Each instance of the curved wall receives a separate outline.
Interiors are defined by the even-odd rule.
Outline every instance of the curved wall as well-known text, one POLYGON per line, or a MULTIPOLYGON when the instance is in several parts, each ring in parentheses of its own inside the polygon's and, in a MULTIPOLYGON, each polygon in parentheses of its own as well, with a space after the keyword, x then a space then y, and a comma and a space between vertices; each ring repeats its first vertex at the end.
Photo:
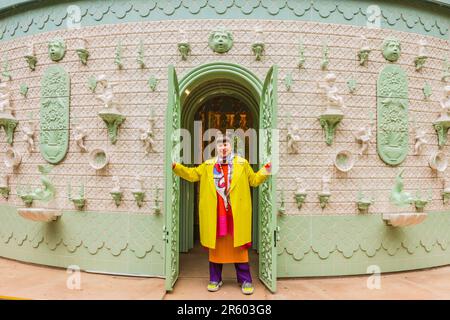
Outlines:
MULTIPOLYGON (((437 138, 432 123, 438 116, 444 83, 441 79, 444 58, 449 56, 448 28, 450 15, 448 5, 442 1, 440 5, 429 2, 380 2, 382 29, 366 28, 368 2, 364 1, 204 1, 145 1, 107 1, 97 5, 84 1, 50 4, 31 3, 28 11, 14 10, 15 15, 5 16, 8 11, 1 11, 0 30, 1 43, 0 58, 8 62, 11 75, 12 103, 18 123, 13 146, 24 154, 19 170, 12 172, 2 164, 0 174, 10 174, 11 193, 8 199, 0 198, 0 256, 62 267, 77 263, 82 269, 156 276, 164 276, 164 254, 162 237, 163 215, 154 214, 155 187, 163 187, 164 117, 167 100, 167 65, 174 64, 180 79, 198 65, 219 61, 242 65, 262 79, 272 64, 280 66, 278 120, 280 135, 281 168, 277 178, 279 191, 283 190, 287 215, 280 217, 281 240, 278 246, 278 276, 332 275, 365 273, 368 265, 378 264, 382 272, 419 268, 450 263, 448 247, 450 226, 450 209, 442 201, 442 177, 428 167, 428 156, 437 149, 437 138), (380 51, 383 39, 391 35, 397 37, 403 46, 399 64, 406 72, 409 80, 409 116, 425 129, 428 143, 422 155, 413 155, 414 133, 409 133, 409 154, 400 167, 405 169, 405 190, 432 190, 432 200, 425 209, 430 215, 420 226, 404 228, 387 227, 379 216, 384 212, 405 212, 414 208, 396 209, 391 207, 388 198, 398 167, 390 167, 379 159, 374 138, 367 155, 358 158, 354 168, 347 174, 336 172, 331 161, 338 149, 347 148, 356 154, 359 148, 351 133, 370 121, 370 112, 376 113, 376 82, 380 71, 387 63, 380 51), (96 173, 88 164, 88 156, 77 149, 72 130, 68 155, 50 174, 59 191, 58 202, 65 212, 58 222, 50 224, 27 222, 17 215, 16 208, 24 205, 17 195, 18 184, 39 185, 37 165, 45 162, 38 151, 28 155, 20 134, 21 126, 31 118, 37 124, 39 117, 40 83, 44 70, 55 63, 48 58, 47 43, 58 36, 65 39, 68 49, 65 58, 59 63, 71 76, 71 131, 75 122, 82 123, 88 131, 86 143, 89 149, 104 145, 110 153, 111 161, 106 172, 96 173), (326 146, 318 117, 325 107, 325 100, 316 85, 326 74, 320 69, 323 43, 328 43, 330 54, 329 70, 337 74, 337 85, 346 102, 345 118, 339 126, 332 146, 326 146), (88 88, 88 78, 104 73, 116 85, 121 111, 128 116, 120 128, 117 143, 112 146, 107 137, 106 128, 97 113, 101 105, 88 88), (214 54, 207 46, 208 35, 217 25, 223 25, 233 32, 235 42, 231 51, 223 55, 214 54), (151 108, 156 112, 156 152, 145 156, 138 128, 144 128, 151 108), (300 154, 288 154, 286 148, 287 121, 297 119, 301 130, 300 154), (66 189, 69 182, 76 187, 84 182, 87 201, 86 211, 78 212, 67 198, 66 189), (263 61, 256 61, 251 50, 256 17, 263 32, 266 46, 263 61), (376 200, 368 214, 360 215, 356 207, 356 196, 360 188, 371 191, 376 200), (324 173, 332 175, 330 204, 322 211, 317 196, 321 189, 321 178, 324 173), (146 190, 146 198, 143 207, 137 206, 131 193, 135 186, 134 174, 142 174, 146 190), (360 47, 360 34, 366 35, 372 50, 367 67, 359 66, 356 55, 360 47), (421 72, 415 71, 414 62, 421 38, 427 39, 429 58, 421 72), (298 211, 294 198, 296 176, 306 182, 308 193, 306 203, 298 211), (113 174, 120 177, 124 191, 123 203, 117 209, 110 195, 113 174), (181 60, 177 47, 180 29, 185 30, 193 52, 186 61, 181 60), (81 29, 67 29, 68 5, 79 5, 81 29), (90 57, 86 66, 81 64, 75 51, 80 36, 87 40, 90 57), (23 56, 29 43, 34 43, 38 61, 36 71, 30 71, 23 56), (297 69, 299 38, 305 45, 305 69, 297 69), (140 69, 136 60, 140 39, 144 45, 146 68, 140 69), (123 69, 119 70, 114 63, 116 48, 120 42, 123 48, 123 69), (359 83, 356 92, 351 95, 345 83, 352 78, 359 83), (427 81, 431 86, 432 96, 425 100, 422 89, 427 81), (152 75, 159 81, 155 91, 149 90, 148 81, 152 75), (20 84, 28 84, 29 90, 27 98, 19 94, 20 84), (292 89, 287 90, 283 81, 289 73, 293 79, 292 89)), ((0 135, 0 151, 8 149, 4 131, 0 135)), ((450 154, 447 144, 442 151, 450 154)))

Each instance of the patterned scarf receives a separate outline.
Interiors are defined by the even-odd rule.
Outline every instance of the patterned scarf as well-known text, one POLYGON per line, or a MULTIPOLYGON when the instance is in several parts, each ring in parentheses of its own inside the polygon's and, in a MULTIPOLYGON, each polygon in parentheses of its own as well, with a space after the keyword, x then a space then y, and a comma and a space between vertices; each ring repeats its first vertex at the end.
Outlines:
POLYGON ((232 152, 225 158, 218 156, 216 162, 214 166, 213 174, 215 186, 218 193, 222 198, 225 204, 225 208, 227 211, 230 201, 229 195, 230 191, 231 180, 233 168, 233 161, 234 155, 232 152), (224 174, 221 165, 226 163, 228 166, 228 188, 226 188, 224 174))

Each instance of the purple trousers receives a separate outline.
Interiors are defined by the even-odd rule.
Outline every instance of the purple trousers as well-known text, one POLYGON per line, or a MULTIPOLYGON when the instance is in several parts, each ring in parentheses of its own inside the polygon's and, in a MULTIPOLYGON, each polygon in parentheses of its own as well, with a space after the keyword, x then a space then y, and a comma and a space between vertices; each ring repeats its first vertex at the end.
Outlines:
MULTIPOLYGON (((235 263, 236 274, 237 280, 239 284, 246 282, 252 283, 252 279, 250 269, 249 263, 235 263)), ((214 282, 218 282, 222 281, 222 270, 223 264, 211 262, 209 262, 210 276, 210 281, 214 282)))

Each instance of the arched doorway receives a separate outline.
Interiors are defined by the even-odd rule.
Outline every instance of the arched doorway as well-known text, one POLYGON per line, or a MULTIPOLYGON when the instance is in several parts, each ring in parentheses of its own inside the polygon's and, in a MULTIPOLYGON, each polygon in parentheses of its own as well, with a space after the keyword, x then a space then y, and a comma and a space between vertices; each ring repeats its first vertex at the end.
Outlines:
MULTIPOLYGON (((275 65, 268 71, 263 85, 255 75, 243 67, 230 63, 218 62, 200 66, 188 72, 179 83, 174 66, 169 66, 168 83, 168 104, 165 118, 165 181, 164 204, 165 223, 164 227, 166 291, 172 291, 180 271, 180 243, 184 241, 180 236, 180 226, 184 231, 184 236, 194 239, 193 227, 190 233, 186 225, 191 225, 195 219, 190 222, 179 221, 186 217, 188 212, 193 212, 195 203, 195 190, 192 183, 186 185, 169 169, 173 162, 181 162, 181 156, 180 141, 185 139, 179 129, 183 127, 192 132, 191 139, 202 139, 201 132, 194 132, 194 118, 204 112, 219 113, 217 124, 220 127, 221 110, 214 110, 213 104, 215 99, 227 100, 231 105, 229 113, 241 111, 254 120, 254 125, 258 124, 258 145, 256 167, 261 163, 278 162, 278 132, 276 128, 277 112, 277 81, 278 69, 275 65), (233 103, 237 106, 234 110, 233 103)), ((257 235, 258 249, 260 253, 258 266, 260 280, 272 291, 276 291, 276 244, 277 240, 276 195, 276 178, 272 174, 259 188, 257 197, 260 201, 253 201, 254 215, 259 220, 257 235)), ((203 160, 195 155, 186 163, 200 164, 203 160)), ((185 241, 185 249, 190 247, 185 241)))
MULTIPOLYGON (((244 86, 236 80, 219 77, 212 79, 208 79, 203 82, 198 82, 197 86, 188 87, 185 91, 190 92, 182 99, 181 108, 181 128, 188 129, 197 146, 191 148, 192 162, 185 165, 196 165, 208 159, 203 158, 202 151, 211 141, 204 134, 209 129, 217 129, 223 132, 227 129, 241 129, 245 132, 249 129, 254 129, 257 133, 259 124, 258 99, 244 86)), ((198 227, 198 183, 193 184, 181 179, 180 184, 180 252, 187 252, 199 242, 198 227)), ((252 189, 253 218, 252 231, 253 249, 257 249, 258 241, 258 224, 257 215, 258 193, 257 189, 252 189)), ((239 154, 250 161, 254 170, 258 169, 257 156, 257 146, 250 147, 250 143, 257 144, 257 141, 251 141, 247 138, 245 142, 245 150, 239 154), (255 155, 251 156, 250 151, 255 151, 255 155)))

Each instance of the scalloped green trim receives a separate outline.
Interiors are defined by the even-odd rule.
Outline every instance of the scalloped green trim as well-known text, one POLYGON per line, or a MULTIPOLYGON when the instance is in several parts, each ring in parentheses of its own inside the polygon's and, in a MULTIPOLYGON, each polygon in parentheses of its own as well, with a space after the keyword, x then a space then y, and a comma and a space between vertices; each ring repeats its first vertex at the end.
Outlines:
MULTIPOLYGON (((255 19, 265 19, 296 20, 300 17, 306 21, 310 21, 365 26, 372 13, 367 12, 368 7, 373 4, 368 1, 351 1, 285 0, 151 0, 135 0, 131 2, 126 0, 108 1, 93 4, 92 2, 76 1, 71 2, 79 8, 75 18, 67 13, 67 4, 54 4, 54 6, 30 8, 26 5, 9 10, 8 16, 0 21, 0 39, 5 40, 21 36, 67 28, 69 24, 80 24, 85 27, 105 23, 117 23, 147 20, 224 18, 247 19, 253 15, 255 19)), ((424 34, 447 39, 449 32, 448 14, 450 10, 450 6, 442 7, 437 5, 429 4, 425 7, 408 6, 392 1, 388 3, 379 4, 381 11, 381 28, 385 28, 424 34)))

